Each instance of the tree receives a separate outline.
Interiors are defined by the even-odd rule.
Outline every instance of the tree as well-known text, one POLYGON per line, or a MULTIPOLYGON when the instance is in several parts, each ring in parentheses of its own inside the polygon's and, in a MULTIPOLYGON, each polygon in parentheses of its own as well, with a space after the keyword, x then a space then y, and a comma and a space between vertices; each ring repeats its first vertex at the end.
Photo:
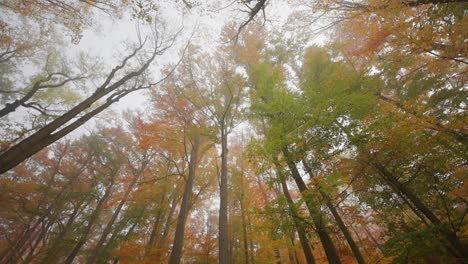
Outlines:
POLYGON ((218 141, 221 146, 221 163, 219 176, 220 194, 220 229, 219 231, 220 263, 228 263, 229 259, 228 234, 228 188, 228 136, 238 121, 240 113, 242 95, 243 81, 241 77, 235 70, 235 66, 234 62, 229 60, 231 46, 222 47, 212 57, 208 54, 199 54, 194 51, 188 55, 187 64, 183 65, 187 74, 188 80, 183 80, 186 86, 191 88, 191 93, 185 94, 185 98, 192 104, 206 115, 218 130, 218 141))
POLYGON ((153 87, 167 78, 166 76, 157 82, 151 82, 145 79, 145 73, 155 58, 171 47, 174 42, 177 35, 168 40, 163 39, 159 34, 155 34, 154 41, 150 57, 145 58, 143 63, 137 67, 126 72, 123 71, 130 59, 136 59, 137 54, 143 49, 146 42, 142 42, 117 66, 112 70, 101 85, 97 87, 94 93, 71 109, 25 139, 3 152, 0 156, 0 173, 4 173, 43 148, 49 145, 68 134, 105 109, 123 97, 132 92, 153 87), (105 102, 88 112, 85 112, 102 98, 105 98, 105 102))

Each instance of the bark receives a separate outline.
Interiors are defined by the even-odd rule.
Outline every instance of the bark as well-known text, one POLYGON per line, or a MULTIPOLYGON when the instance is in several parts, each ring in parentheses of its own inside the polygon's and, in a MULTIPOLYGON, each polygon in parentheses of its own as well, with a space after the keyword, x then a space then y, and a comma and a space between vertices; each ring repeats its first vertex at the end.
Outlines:
POLYGON ((281 258, 281 253, 279 249, 280 248, 275 248, 274 251, 275 256, 276 260, 276 264, 280 264, 282 263, 281 258))
POLYGON ((163 213, 163 209, 160 208, 157 213, 156 218, 153 225, 151 233, 150 238, 146 247, 146 251, 145 255, 148 256, 149 250, 153 247, 154 247, 156 243, 157 235, 159 232, 159 228, 161 220, 163 213))
POLYGON ((62 138, 114 103, 124 96, 133 91, 141 88, 134 87, 127 90, 115 91, 124 85, 129 81, 140 75, 146 70, 157 55, 157 51, 154 51, 152 55, 138 70, 130 72, 111 85, 109 85, 118 71, 125 67, 126 63, 143 47, 141 46, 133 51, 133 53, 126 57, 123 62, 112 70, 102 85, 89 97, 77 105, 36 132, 9 149, 0 155, 0 174, 9 170, 47 146, 62 138), (72 121, 74 119, 87 110, 96 102, 107 95, 110 95, 103 104, 74 121, 72 121))
MULTIPOLYGON (((250 256, 250 263, 255 263, 254 258, 254 245, 252 237, 251 236, 249 240, 250 256)), ((253 233, 252 226, 249 213, 248 215, 247 213, 248 228, 249 226, 249 233, 251 234, 253 233)))
MULTIPOLYGON (((359 264, 364 264, 366 263, 362 254, 359 248, 353 238, 349 230, 332 202, 328 194, 324 192, 319 183, 317 188, 322 196, 327 200, 327 206, 332 214, 339 227, 351 249, 356 259, 359 264)), ((303 158, 302 162, 311 179, 314 177, 311 169, 306 162, 303 158)))
POLYGON ((183 252, 183 247, 185 227, 187 218, 189 214, 192 200, 192 195, 195 176, 198 163, 198 159, 200 139, 197 136, 192 144, 190 155, 188 176, 181 204, 178 218, 176 227, 174 241, 172 251, 170 256, 169 263, 174 264, 179 264, 181 260, 183 252))
MULTIPOLYGON (((149 251, 156 245, 157 237, 158 233, 159 235, 160 224, 164 214, 164 210, 161 205, 160 207, 159 205, 156 215, 152 228, 150 238, 146 246, 145 252, 145 256, 149 257, 149 251)), ((166 199, 164 192, 163 194, 161 194, 160 204, 163 204, 166 199)))
POLYGON ((63 242, 63 240, 68 234, 71 230, 72 225, 74 222, 84 202, 82 202, 82 203, 76 206, 75 206, 74 210, 67 221, 64 228, 63 229, 53 241, 52 244, 47 252, 45 257, 42 259, 40 263, 45 264, 51 263, 55 263, 57 260, 57 258, 61 252, 61 248, 60 247, 63 242))
POLYGON ((293 201, 288 189, 286 182, 285 176, 275 157, 274 162, 277 170, 283 193, 287 201, 290 214, 295 226, 298 233, 299 238, 306 260, 308 264, 314 264, 315 260, 312 251, 310 247, 310 243, 307 237, 306 232, 304 228, 299 221, 300 218, 297 212, 293 201))
POLYGON ((335 207, 331 201, 327 201, 327 206, 331 212, 335 219, 339 227, 350 247, 356 259, 359 264, 364 264, 366 263, 362 254, 359 249, 359 248, 353 238, 346 225, 337 211, 335 207))
MULTIPOLYGON (((65 192, 69 184, 66 184, 55 197, 48 205, 46 200, 47 196, 47 192, 43 192, 35 209, 36 211, 40 211, 42 207, 47 207, 46 212, 42 214, 39 218, 31 220, 28 225, 10 249, 3 253, 3 255, 0 259, 0 263, 5 263, 16 262, 16 258, 24 255, 25 251, 27 251, 29 246, 34 242, 31 240, 34 236, 34 232, 39 228, 43 228, 49 220, 48 219, 52 215, 54 215, 53 210, 61 211, 60 209, 56 209, 60 201, 61 194, 65 192)), ((50 177, 46 183, 46 185, 50 185, 53 183, 58 172, 59 166, 63 157, 61 155, 56 163, 50 177)), ((74 180, 82 173, 82 169, 86 167, 89 161, 88 159, 81 167, 78 172, 73 175, 70 181, 74 180)))
POLYGON ((83 77, 72 78, 68 78, 63 81, 59 83, 53 84, 42 84, 49 81, 55 76, 62 76, 67 77, 66 74, 60 73, 52 73, 44 78, 35 82, 30 90, 22 97, 18 99, 11 103, 6 103, 5 107, 0 110, 0 118, 7 115, 12 112, 14 112, 17 108, 21 106, 30 107, 33 105, 25 103, 32 98, 39 90, 47 88, 56 88, 62 86, 71 81, 83 79, 83 77))
POLYGON ((243 204, 243 199, 242 197, 240 202, 241 216, 242 223, 243 241, 243 246, 245 261, 246 264, 249 264, 249 250, 247 234, 247 230, 245 212, 245 208, 243 204))
POLYGON ((382 246, 376 239, 369 230, 365 227, 365 230, 369 237, 372 241, 377 247, 382 254, 383 255, 385 255, 382 246))
POLYGON ((40 243, 41 242, 45 243, 47 235, 53 223, 44 224, 46 223, 44 223, 42 228, 40 230, 31 240, 30 245, 28 248, 28 253, 25 258, 24 257, 23 263, 31 263, 33 258, 35 257, 35 253, 37 248, 40 243))
POLYGON ((382 165, 378 163, 373 163, 373 165, 390 185, 397 190, 402 194, 407 197, 410 202, 421 212, 428 218, 430 222, 436 226, 442 227, 441 234, 445 236, 446 239, 450 244, 456 252, 456 256, 463 258, 468 258, 468 249, 459 239, 454 231, 449 228, 443 227, 443 224, 439 218, 417 197, 413 193, 413 192, 404 185, 398 181, 396 177, 382 165))
MULTIPOLYGON (((138 221, 136 221, 131 227, 125 235, 124 237, 124 241, 128 241, 128 240, 130 236, 131 235, 138 224, 138 221)), ((117 257, 115 257, 113 263, 116 264, 120 261, 120 259, 117 255, 117 257)), ((141 216, 143 214, 142 212, 141 216)))
MULTIPOLYGON (((171 221, 173 220, 173 216, 176 208, 181 198, 175 190, 172 194, 171 205, 167 214, 166 220, 164 224, 164 228, 161 237, 155 242, 155 246, 156 248, 161 249, 167 241, 167 237, 171 228, 171 221)), ((159 261, 161 261, 161 257, 163 252, 160 250, 155 254, 155 259, 159 261)))
POLYGON ((111 182, 106 189, 105 193, 103 196, 98 202, 94 211, 90 217, 89 221, 79 239, 78 242, 73 249, 64 262, 66 264, 71 264, 79 252, 82 247, 86 242, 89 234, 91 230, 99 216, 101 211, 104 204, 107 200, 110 195, 112 188, 114 184, 114 174, 111 179, 111 182))
POLYGON ((219 221, 219 264, 229 264, 229 248, 228 225, 228 197, 227 160, 228 151, 227 146, 227 132, 225 127, 221 125, 221 162, 220 185, 220 198, 219 221))
POLYGON ((134 178, 127 188, 125 192, 123 197, 119 203, 113 214, 111 218, 107 224, 98 242, 95 247, 95 249, 88 259, 86 263, 89 264, 95 263, 96 260, 102 250, 104 244, 107 239, 108 235, 111 233, 112 229, 114 226, 114 224, 118 217, 122 208, 127 201, 130 194, 139 177, 139 175, 135 175, 134 178))
POLYGON ((305 257, 308 264, 314 264, 315 260, 312 251, 310 247, 310 243, 308 239, 304 228, 299 221, 298 222, 299 217, 296 210, 295 209, 294 204, 289 192, 286 182, 283 180, 281 183, 284 195, 286 197, 289 207, 290 212, 297 230, 299 238, 305 257))
POLYGON ((306 198, 308 189, 299 172, 296 165, 292 160, 288 149, 284 146, 283 152, 288 166, 291 171, 291 174, 305 201, 315 227, 318 234, 327 257, 329 263, 336 264, 340 264, 341 262, 338 253, 334 244, 329 234, 329 230, 328 229, 323 222, 323 218, 319 209, 307 196, 306 198))
POLYGON ((291 243, 288 243, 288 248, 290 263, 292 264, 296 264, 300 263, 298 258, 297 253, 294 247, 295 247, 295 232, 291 232, 289 236, 290 240, 291 243))

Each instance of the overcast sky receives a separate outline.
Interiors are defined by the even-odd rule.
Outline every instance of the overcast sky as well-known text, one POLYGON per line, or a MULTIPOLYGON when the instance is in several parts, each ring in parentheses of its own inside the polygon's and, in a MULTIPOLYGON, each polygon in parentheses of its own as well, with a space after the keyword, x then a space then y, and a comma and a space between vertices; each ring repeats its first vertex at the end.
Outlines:
MULTIPOLYGON (((162 7, 158 13, 159 19, 165 23, 169 32, 176 32, 183 26, 182 35, 178 38, 177 45, 153 62, 152 70, 155 74, 155 80, 159 77, 159 71, 161 67, 170 62, 176 62, 179 58, 179 52, 192 35, 191 41, 207 49, 211 49, 217 45, 222 27, 230 21, 245 21, 247 13, 239 11, 239 6, 233 5, 227 7, 222 5, 231 1, 205 0, 202 6, 196 7, 189 11, 183 8, 179 2, 170 4, 162 3, 162 7)), ((82 39, 72 52, 82 51, 94 57, 101 58, 106 65, 106 71, 110 71, 128 52, 125 52, 125 45, 129 43, 137 43, 136 22, 129 13, 125 13, 122 18, 118 19, 103 15, 96 15, 96 25, 84 31, 82 39)), ((75 136, 92 129, 101 118, 112 119, 118 116, 125 110, 139 111, 145 113, 151 106, 148 100, 147 91, 140 91, 128 95, 74 133, 75 136)), ((266 11, 267 19, 265 27, 279 27, 285 24, 292 10, 286 1, 271 1, 266 11)), ((323 40, 319 38, 314 41, 319 42, 323 40)), ((256 19, 263 19, 261 15, 256 19)))

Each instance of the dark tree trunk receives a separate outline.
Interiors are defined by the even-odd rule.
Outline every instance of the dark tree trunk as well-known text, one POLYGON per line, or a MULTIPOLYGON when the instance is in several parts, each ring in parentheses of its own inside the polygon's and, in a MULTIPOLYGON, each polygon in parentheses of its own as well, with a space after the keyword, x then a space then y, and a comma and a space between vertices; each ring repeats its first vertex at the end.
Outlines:
POLYGON ((228 196, 227 161, 228 150, 227 147, 227 133, 226 129, 223 125, 221 128, 221 162, 220 185, 220 198, 219 221, 219 264, 229 264, 229 248, 228 225, 228 196))
POLYGON ((320 211, 316 205, 314 205, 312 200, 307 198, 307 193, 308 189, 299 172, 296 165, 291 158, 288 149, 284 146, 283 151, 284 155, 292 176, 302 195, 303 196, 315 227, 320 239, 328 260, 332 264, 340 264, 341 262, 338 253, 332 240, 329 234, 328 228, 325 225, 320 211))
MULTIPOLYGON (((157 211, 155 220, 153 224, 150 236, 150 238, 146 246, 145 252, 145 256, 149 256, 149 251, 156 245, 157 237, 160 228, 160 224, 163 217, 164 212, 164 209, 160 206, 157 211)), ((163 194, 162 193, 160 203, 163 204, 165 199, 165 195, 163 194)))
POLYGON ((124 96, 133 91, 137 87, 119 92, 116 90, 132 79, 142 74, 149 66, 156 56, 157 52, 153 53, 151 58, 144 63, 137 71, 133 71, 116 81, 111 85, 109 85, 118 71, 123 68, 129 59, 135 56, 141 47, 125 58, 122 64, 113 69, 104 82, 92 95, 61 116, 57 118, 36 132, 15 145, 0 155, 0 174, 9 170, 47 146, 62 138, 82 125, 96 115, 124 96), (75 121, 72 121, 91 107, 95 102, 108 95, 110 95, 102 105, 83 115, 75 121), (71 120, 72 122, 66 126, 71 120))
POLYGON ((97 244, 96 245, 94 250, 88 259, 86 263, 89 264, 95 263, 96 259, 97 259, 108 236, 111 232, 113 227, 114 227, 114 224, 118 217, 122 208, 127 201, 130 194, 139 177, 139 175, 134 175, 134 178, 127 188, 122 198, 114 212, 111 218, 107 224, 97 244))
MULTIPOLYGON (((348 229, 331 200, 331 199, 327 193, 325 193, 319 184, 317 188, 322 196, 327 202, 327 206, 332 214, 339 227, 350 247, 356 259, 359 264, 365 264, 365 260, 351 234, 348 229)), ((306 162, 303 158, 302 162, 311 179, 314 177, 311 169, 306 162)))
POLYGON ((240 203, 242 225, 243 239, 243 246, 245 261, 246 264, 249 264, 249 250, 247 234, 247 230, 245 212, 245 207, 243 204, 243 198, 242 196, 240 203))
POLYGON ((177 222, 174 240, 172 251, 170 256, 169 263, 174 264, 179 264, 181 260, 183 247, 185 227, 187 218, 188 217, 191 205, 193 188, 197 165, 198 165, 198 156, 200 140, 197 136, 192 144, 190 155, 189 166, 188 178, 186 183, 179 214, 177 222))
POLYGON ((91 216, 85 229, 82 233, 77 243, 66 259, 63 263, 67 264, 71 264, 75 258, 78 254, 82 247, 86 242, 90 232, 95 222, 98 218, 102 209, 102 208, 110 195, 112 188, 114 184, 114 174, 111 179, 111 183, 109 185, 106 189, 105 193, 101 199, 98 202, 94 211, 91 216))
POLYGON ((297 212, 293 201, 288 189, 286 182, 285 176, 276 158, 274 158, 274 162, 277 170, 279 179, 282 187, 283 194, 287 201, 289 209, 290 214, 295 226, 298 233, 300 242, 307 262, 309 264, 314 264, 315 260, 312 251, 310 247, 310 243, 308 239, 304 228, 299 221, 300 218, 297 212))
MULTIPOLYGON (((402 194, 407 197, 410 202, 421 212, 428 218, 431 223, 435 225, 440 227, 443 225, 439 218, 417 197, 404 185, 399 182, 390 171, 388 171, 385 167, 378 163, 373 163, 373 165, 390 185, 397 190, 402 194)), ((456 252, 456 257, 468 258, 468 250, 465 245, 461 242, 454 231, 447 228, 443 228, 442 233, 453 248, 456 252)))
POLYGON ((308 264, 314 264, 315 260, 312 251, 310 247, 310 243, 308 239, 304 228, 299 221, 299 217, 296 210, 292 199, 289 193, 286 182, 282 181, 281 183, 283 191, 288 203, 290 212, 297 230, 299 238, 305 257, 308 264))

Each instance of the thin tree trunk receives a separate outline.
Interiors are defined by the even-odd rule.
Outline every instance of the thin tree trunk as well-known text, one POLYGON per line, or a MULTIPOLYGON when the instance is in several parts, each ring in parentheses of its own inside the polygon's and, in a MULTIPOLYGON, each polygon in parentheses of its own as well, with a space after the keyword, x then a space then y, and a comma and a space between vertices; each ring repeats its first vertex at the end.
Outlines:
POLYGON ((279 249, 280 248, 275 248, 274 251, 275 256, 276 260, 276 262, 277 264, 281 264, 282 263, 281 258, 281 253, 279 249))
MULTIPOLYGON (((162 217, 163 217, 163 213, 164 209, 160 206, 158 209, 154 223, 151 231, 150 238, 146 246, 145 252, 145 256, 148 256, 150 249, 154 247, 156 243, 157 237, 158 232, 159 234, 159 229, 162 217)), ((165 199, 165 195, 163 193, 161 199, 160 203, 163 204, 165 199)))
POLYGON ((285 175, 276 157, 273 157, 273 159, 279 179, 281 184, 283 195, 285 196, 288 206, 289 212, 298 233, 299 238, 306 260, 308 264, 314 264, 315 260, 304 228, 299 221, 299 216, 296 210, 294 202, 289 192, 288 187, 286 181, 285 175))
POLYGON ((42 264, 55 263, 60 254, 61 250, 60 251, 60 246, 63 242, 63 240, 70 231, 73 224, 76 218, 77 217, 82 205, 84 204, 84 200, 81 203, 76 206, 75 206, 74 210, 67 221, 64 228, 63 229, 53 241, 51 246, 50 246, 46 255, 41 261, 40 263, 42 264))
POLYGON ((323 222, 323 218, 319 209, 314 205, 312 201, 306 197, 308 189, 299 172, 296 165, 292 160, 288 151, 287 147, 283 147, 283 153, 293 178, 301 193, 305 199, 304 199, 308 208, 315 227, 320 239, 326 254, 329 263, 334 264, 341 264, 338 253, 332 240, 329 234, 328 229, 323 222))
POLYGON ((105 202, 108 198, 110 195, 112 188, 114 184, 114 174, 111 179, 111 182, 107 188, 103 197, 99 200, 97 205, 94 211, 91 216, 89 221, 85 229, 81 235, 78 241, 78 242, 73 249, 64 262, 64 264, 71 264, 79 252, 81 248, 86 242, 89 234, 94 224, 94 223, 98 218, 100 214, 102 208, 105 202))
MULTIPOLYGON (((404 185, 399 182, 385 167, 377 163, 372 164, 380 173, 386 181, 409 199, 417 209, 423 213, 429 220, 433 224, 437 226, 442 226, 442 222, 440 220, 429 208, 425 206, 423 202, 417 197, 404 185)), ((455 232, 447 228, 443 228, 442 233, 453 248, 456 252, 458 257, 468 258, 468 250, 464 244, 460 241, 455 232)))
POLYGON ((243 239, 243 246, 245 261, 246 264, 249 264, 249 250, 248 243, 247 232, 246 219, 244 210, 245 210, 242 199, 244 198, 241 198, 240 204, 242 225, 243 239))
POLYGON ((123 197, 119 203, 113 214, 111 218, 107 224, 98 242, 95 247, 95 249, 88 259, 86 263, 91 264, 95 262, 102 249, 102 247, 111 231, 115 222, 118 217, 123 206, 127 201, 130 194, 139 177, 139 175, 135 175, 134 178, 127 188, 125 192, 123 197))
POLYGON ((170 256, 169 263, 174 264, 179 264, 182 258, 185 227, 187 218, 188 217, 191 205, 192 195, 195 176, 198 163, 198 156, 200 140, 197 136, 193 142, 190 154, 189 167, 188 178, 186 183, 179 214, 177 222, 172 251, 170 256))
POLYGON ((359 248, 354 240, 351 235, 347 227, 331 201, 327 201, 327 206, 331 212, 335 219, 341 231, 345 237, 346 240, 351 248, 354 255, 356 259, 359 264, 364 264, 366 263, 363 256, 360 251, 359 248))
POLYGON ((129 59, 135 56, 142 47, 139 47, 131 54, 125 58, 121 64, 112 70, 102 85, 89 97, 61 116, 57 118, 36 132, 9 149, 0 155, 0 174, 9 170, 47 146, 62 138, 82 125, 97 114, 101 112, 115 102, 135 89, 124 90, 121 92, 113 92, 130 80, 140 75, 146 70, 157 55, 156 50, 152 55, 138 70, 130 72, 115 82, 111 85, 109 85, 113 79, 115 74, 124 67, 129 59), (97 101, 107 95, 112 95, 107 98, 106 102, 95 109, 85 114, 67 126, 63 127, 67 123, 81 114, 91 107, 97 101))
POLYGON ((291 232, 289 236, 290 240, 290 243, 287 244, 289 245, 288 247, 290 262, 292 264, 299 264, 300 262, 297 253, 295 249, 295 231, 291 232))
MULTIPOLYGON (((178 196, 176 191, 173 191, 173 196, 171 201, 171 205, 168 212, 165 223, 163 224, 164 228, 161 237, 157 240, 156 244, 156 248, 162 248, 166 241, 167 241, 167 237, 171 228, 171 221, 172 221, 175 210, 180 200, 180 196, 178 196)), ((155 253, 155 257, 157 261, 161 261, 162 250, 158 250, 156 254, 155 253)))
MULTIPOLYGON (((124 241, 127 241, 129 237, 133 232, 133 231, 136 227, 138 223, 138 221, 136 221, 131 227, 128 231, 124 238, 124 241)), ((116 264, 120 261, 120 258, 118 256, 114 259, 113 263, 116 264)))
MULTIPOLYGON (((250 263, 255 263, 254 258, 254 248, 252 236, 251 235, 249 241, 250 255, 250 263)), ((247 219, 249 231, 249 234, 253 234, 252 226, 250 216, 250 214, 247 214, 247 219)))
POLYGON ((382 246, 380 244, 368 229, 365 226, 365 230, 368 235, 371 239, 372 241, 377 247, 382 254, 383 256, 384 254, 384 252, 382 246))
MULTIPOLYGON (((331 200, 328 194, 324 192, 319 183, 317 188, 322 196, 327 202, 327 206, 331 212, 333 216, 350 247, 356 259, 359 264, 365 264, 364 258, 359 248, 353 238, 346 225, 339 214, 331 200)), ((306 161, 302 158, 302 162, 311 179, 314 177, 311 169, 308 165, 306 161)))
POLYGON ((242 225, 243 240, 243 244, 244 258, 245 258, 244 263, 249 264, 249 259, 250 261, 249 254, 249 249, 247 231, 247 223, 245 210, 244 199, 245 195, 244 190, 244 175, 243 173, 244 169, 242 161, 240 164, 242 173, 240 176, 240 189, 240 195, 239 200, 241 217, 242 225))
MULTIPOLYGON (((288 189, 284 176, 280 173, 279 177, 280 177, 281 184, 284 196, 285 196, 288 204, 290 214, 293 220, 295 226, 298 233, 300 242, 307 262, 309 264, 314 264, 315 260, 311 249, 309 241, 306 234, 305 230, 299 221, 298 222, 299 217, 295 208, 295 206, 288 189)), ((280 171, 277 165, 277 170, 280 171)))
POLYGON ((220 185, 220 198, 219 221, 219 264, 229 264, 229 248, 228 225, 228 197, 227 160, 228 151, 227 146, 227 133, 226 129, 223 125, 221 128, 221 162, 220 185))

